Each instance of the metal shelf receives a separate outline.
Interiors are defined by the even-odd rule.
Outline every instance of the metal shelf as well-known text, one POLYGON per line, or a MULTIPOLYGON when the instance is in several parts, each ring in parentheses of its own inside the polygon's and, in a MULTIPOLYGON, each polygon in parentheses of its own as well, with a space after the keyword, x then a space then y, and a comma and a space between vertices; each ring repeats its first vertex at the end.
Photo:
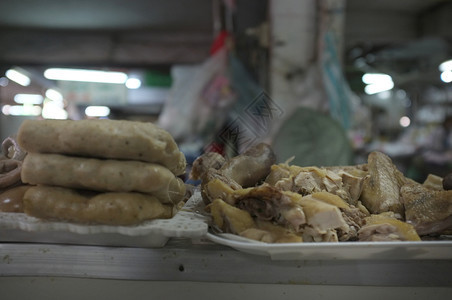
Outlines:
POLYGON ((161 281, 195 281, 200 282, 249 283, 317 285, 390 286, 436 287, 452 287, 452 260, 327 260, 273 261, 269 257, 246 254, 227 247, 202 241, 193 242, 186 239, 171 239, 164 248, 133 248, 46 244, 4 243, 0 244, 0 277, 29 276, 42 276, 102 279, 161 281))

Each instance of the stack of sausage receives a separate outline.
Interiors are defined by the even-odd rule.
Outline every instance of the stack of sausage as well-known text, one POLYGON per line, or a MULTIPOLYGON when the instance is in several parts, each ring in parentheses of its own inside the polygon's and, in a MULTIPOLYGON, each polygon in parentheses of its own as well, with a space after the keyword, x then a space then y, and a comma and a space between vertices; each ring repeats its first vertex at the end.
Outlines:
POLYGON ((185 194, 185 184, 178 176, 185 172, 186 162, 185 157, 169 133, 151 123, 127 121, 97 119, 76 121, 68 120, 26 120, 20 127, 17 138, 19 145, 28 153, 22 165, 21 178, 24 184, 34 185, 25 192, 23 200, 24 210, 26 214, 42 219, 74 222, 87 224, 132 225, 148 220, 170 218, 174 215, 185 194))

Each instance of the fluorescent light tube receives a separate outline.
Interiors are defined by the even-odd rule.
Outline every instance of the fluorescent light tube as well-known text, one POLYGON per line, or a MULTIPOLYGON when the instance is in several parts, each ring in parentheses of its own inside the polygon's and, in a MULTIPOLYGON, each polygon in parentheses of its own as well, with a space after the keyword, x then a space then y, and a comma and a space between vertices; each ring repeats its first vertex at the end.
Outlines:
POLYGON ((125 84, 128 89, 138 89, 141 85, 141 80, 137 78, 128 78, 125 84))
POLYGON ((78 69, 56 68, 52 68, 45 70, 44 75, 47 79, 54 80, 68 81, 91 82, 103 83, 122 84, 126 82, 128 77, 126 73, 120 72, 116 72, 93 70, 78 69))
POLYGON ((2 112, 4 115, 23 116, 37 116, 41 115, 42 110, 40 106, 30 105, 4 105, 2 108, 2 112))
POLYGON ((47 98, 43 105, 42 112, 42 117, 46 119, 66 119, 68 118, 68 114, 66 110, 64 108, 63 102, 61 101, 55 101, 47 100, 47 98))
POLYGON ((443 82, 448 83, 452 82, 452 70, 447 71, 447 70, 442 72, 440 77, 443 82))
POLYGON ((365 86, 365 93, 369 95, 378 93, 390 90, 394 87, 394 84, 391 80, 391 82, 387 82, 371 84, 365 86))
POLYGON ((362 81, 366 84, 367 84, 364 89, 365 93, 370 95, 390 90, 394 87, 394 83, 391 76, 386 74, 380 73, 367 73, 362 76, 362 81))
POLYGON ((63 99, 63 95, 59 92, 53 89, 49 89, 47 90, 46 91, 45 96, 51 100, 61 102, 63 99))
POLYGON ((452 71, 452 60, 449 60, 444 62, 439 65, 439 69, 441 72, 452 71))
POLYGON ((14 97, 14 101, 19 104, 35 104, 37 105, 42 104, 43 100, 43 96, 39 94, 16 94, 14 97))
POLYGON ((389 75, 381 73, 367 73, 362 76, 362 81, 366 84, 372 84, 386 82, 392 82, 392 77, 389 75))
POLYGON ((23 86, 29 86, 31 81, 29 77, 22 73, 14 69, 8 69, 5 74, 7 78, 23 86))
POLYGON ((109 115, 110 114, 110 110, 109 107, 105 106, 88 106, 87 108, 86 106, 85 112, 86 116, 93 117, 105 117, 109 115))

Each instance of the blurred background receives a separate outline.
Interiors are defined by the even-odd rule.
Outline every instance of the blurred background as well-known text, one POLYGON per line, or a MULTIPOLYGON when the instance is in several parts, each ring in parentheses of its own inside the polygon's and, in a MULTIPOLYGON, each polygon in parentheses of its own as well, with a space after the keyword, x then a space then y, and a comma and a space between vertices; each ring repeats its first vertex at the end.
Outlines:
POLYGON ((190 162, 205 151, 216 151, 230 157, 259 142, 271 143, 281 163, 291 158, 298 165, 338 165, 364 163, 369 152, 377 150, 386 153, 408 177, 422 182, 429 173, 445 176, 452 168, 452 0, 389 0, 371 1, 349 0, 191 0, 86 1, 86 0, 0 1, 0 133, 2 139, 15 134, 24 118, 73 119, 100 118, 125 119, 156 123, 173 135, 190 162))

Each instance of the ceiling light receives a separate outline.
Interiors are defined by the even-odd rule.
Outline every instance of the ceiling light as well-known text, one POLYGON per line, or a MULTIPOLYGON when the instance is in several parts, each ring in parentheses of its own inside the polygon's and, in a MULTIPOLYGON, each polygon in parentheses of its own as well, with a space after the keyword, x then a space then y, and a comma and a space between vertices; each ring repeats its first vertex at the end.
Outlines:
POLYGON ((38 105, 42 103, 43 101, 43 96, 39 94, 16 94, 14 97, 14 101, 19 104, 34 104, 38 105))
POLYGON ((407 116, 402 116, 399 121, 399 124, 403 127, 408 127, 410 125, 411 121, 409 117, 407 116))
POLYGON ((10 105, 5 105, 3 106, 2 107, 2 113, 5 115, 9 115, 9 113, 10 105))
POLYGON ((47 90, 46 91, 45 96, 51 100, 56 101, 57 101, 61 102, 63 99, 63 95, 59 92, 53 89, 49 89, 47 90))
POLYGON ((449 60, 444 62, 439 65, 439 70, 442 72, 448 71, 452 71, 452 60, 449 60))
POLYGON ((394 87, 394 83, 391 76, 386 74, 380 73, 367 73, 362 76, 362 81, 366 84, 365 89, 365 93, 370 95, 390 90, 394 87))
POLYGON ((447 71, 447 70, 442 72, 440 77, 443 82, 448 83, 452 82, 452 70, 447 71))
POLYGON ((390 90, 394 87, 394 83, 393 82, 389 82, 387 83, 383 83, 373 84, 367 85, 364 89, 366 94, 370 95, 386 91, 390 90))
POLYGON ((138 89, 141 85, 141 80, 137 78, 128 78, 125 84, 128 89, 138 89))
POLYGON ((23 86, 27 86, 30 85, 31 80, 30 79, 28 76, 14 69, 8 69, 5 74, 7 78, 23 86))
POLYGON ((68 118, 68 114, 66 110, 64 108, 62 102, 47 100, 47 98, 43 105, 42 112, 42 117, 46 119, 66 119, 68 118))
POLYGON ((38 116, 40 115, 42 110, 40 106, 30 105, 4 105, 2 108, 2 112, 4 115, 23 116, 38 116))
POLYGON ((110 110, 109 107, 105 106, 88 106, 87 108, 86 106, 85 112, 86 116, 93 117, 105 117, 109 115, 110 114, 110 110))
POLYGON ((70 81, 89 82, 105 83, 120 84, 124 84, 128 77, 126 73, 120 72, 103 71, 95 70, 76 69, 56 68, 52 68, 45 70, 44 75, 47 79, 54 80, 70 81))
POLYGON ((392 77, 389 75, 381 73, 367 73, 362 76, 362 81, 366 84, 371 84, 383 82, 387 82, 392 81, 392 77))

